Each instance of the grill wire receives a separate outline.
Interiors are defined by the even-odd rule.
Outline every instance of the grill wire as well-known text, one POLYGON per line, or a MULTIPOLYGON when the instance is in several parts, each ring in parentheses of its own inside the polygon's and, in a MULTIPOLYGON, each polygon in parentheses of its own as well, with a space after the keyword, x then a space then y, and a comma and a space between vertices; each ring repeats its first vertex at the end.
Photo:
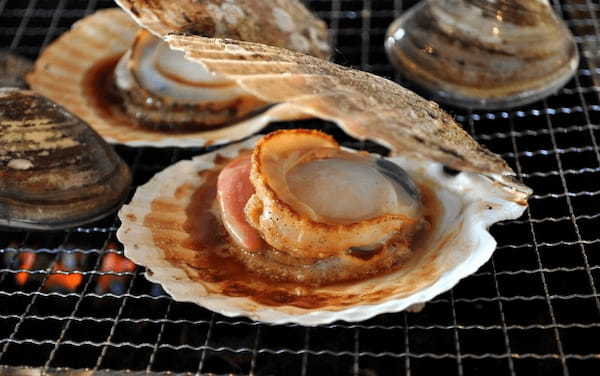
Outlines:
MULTIPOLYGON (((0 230, 0 373, 77 373, 76 369, 109 372, 262 375, 425 375, 443 373, 450 375, 590 375, 600 370, 600 248, 600 148, 600 90, 598 61, 600 4, 590 0, 551 1, 557 14, 565 19, 575 35, 583 59, 575 77, 557 94, 528 106, 496 112, 470 111, 446 108, 476 139, 504 157, 524 182, 536 191, 523 218, 498 224, 490 230, 499 242, 495 256, 483 268, 450 291, 429 302, 421 313, 386 314, 360 323, 339 322, 314 328, 291 325, 272 326, 241 318, 226 318, 191 304, 174 302, 157 286, 144 279, 142 268, 127 264, 115 235, 119 223, 115 216, 72 230, 43 233, 0 230), (121 260, 123 267, 106 266, 108 260, 121 260)), ((386 27, 415 1, 387 0, 311 0, 308 5, 329 23, 336 42, 336 62, 396 79, 385 55, 383 41, 386 27)), ((34 59, 41 49, 82 17, 99 8, 115 6, 108 0, 0 0, 0 47, 34 59)), ((178 160, 190 158, 208 149, 138 148, 116 146, 116 150, 132 168, 135 186, 145 183, 152 175, 178 160)), ((373 150, 375 146, 348 139, 334 126, 323 126, 347 145, 373 150)))

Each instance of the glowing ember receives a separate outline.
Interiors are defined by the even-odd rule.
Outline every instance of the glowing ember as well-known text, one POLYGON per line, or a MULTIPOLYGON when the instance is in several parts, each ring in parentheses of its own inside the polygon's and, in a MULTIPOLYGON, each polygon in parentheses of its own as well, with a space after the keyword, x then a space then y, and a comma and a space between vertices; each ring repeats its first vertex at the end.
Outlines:
POLYGON ((49 275, 47 279, 44 287, 47 289, 58 289, 62 288, 66 289, 70 291, 75 291, 80 284, 83 280, 83 275, 79 273, 70 273, 66 274, 62 273, 58 274, 54 274, 57 272, 67 272, 72 271, 72 268, 67 268, 63 262, 57 262, 52 269, 52 274, 49 275))
MULTIPOLYGON (((23 252, 18 255, 20 262, 20 269, 25 270, 30 270, 33 266, 36 259, 35 253, 31 252, 23 252)), ((24 272, 18 272, 15 277, 16 281, 19 286, 23 286, 27 282, 30 273, 24 272)))
MULTIPOLYGON (((100 271, 103 272, 113 272, 117 273, 128 272, 133 272, 137 268, 135 264, 126 258, 116 253, 108 253, 104 255, 100 271)), ((103 275, 98 278, 96 289, 99 293, 110 291, 118 293, 122 293, 124 289, 125 283, 129 277, 127 276, 107 275, 103 275)))

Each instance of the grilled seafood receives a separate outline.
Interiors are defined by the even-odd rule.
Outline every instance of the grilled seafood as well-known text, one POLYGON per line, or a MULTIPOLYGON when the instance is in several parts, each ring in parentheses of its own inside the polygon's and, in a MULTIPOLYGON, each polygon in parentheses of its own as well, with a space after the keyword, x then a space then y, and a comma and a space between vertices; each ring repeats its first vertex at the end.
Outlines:
POLYGON ((28 79, 32 88, 60 104, 87 122, 107 140, 131 145, 174 146, 201 146, 205 144, 222 143, 243 138, 255 133, 262 126, 252 120, 270 105, 248 93, 235 82, 210 72, 187 58, 182 52, 173 50, 163 39, 167 33, 181 32, 216 37, 255 41, 296 50, 326 59, 331 54, 325 23, 314 16, 298 0, 233 0, 185 1, 181 2, 124 0, 118 2, 128 13, 115 9, 102 10, 81 20, 42 53, 28 79), (85 58, 80 51, 86 51, 85 58))
POLYGON ((0 225, 49 230, 65 228, 93 221, 109 214, 117 209, 128 192, 131 176, 128 167, 102 138, 79 119, 47 99, 29 91, 14 89, 0 89, 0 177, 0 225))
POLYGON ((509 107, 529 103, 553 93, 565 84, 573 75, 578 65, 579 56, 575 40, 564 23, 556 17, 546 0, 427 0, 420 3, 404 14, 389 27, 386 42, 386 49, 391 60, 405 77, 427 90, 436 100, 469 108, 484 108, 489 109, 509 107))

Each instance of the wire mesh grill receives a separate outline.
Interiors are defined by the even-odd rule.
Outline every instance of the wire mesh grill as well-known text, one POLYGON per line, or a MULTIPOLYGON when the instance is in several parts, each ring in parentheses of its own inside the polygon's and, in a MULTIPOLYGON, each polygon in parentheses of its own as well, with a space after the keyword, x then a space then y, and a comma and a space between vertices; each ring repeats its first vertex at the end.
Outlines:
MULTIPOLYGON (((473 112, 447 108, 476 139, 504 157, 526 183, 536 191, 523 218, 501 223, 491 228, 499 247, 490 263, 450 291, 428 303, 421 313, 386 314, 360 323, 336 323, 313 328, 290 325, 275 326, 221 316, 190 304, 174 302, 157 286, 145 280, 142 269, 121 258, 122 248, 114 236, 119 223, 115 215, 87 226, 49 233, 0 231, 0 363, 7 374, 23 367, 47 372, 59 369, 150 373, 167 371, 188 374, 329 375, 428 375, 443 372, 449 375, 589 375, 600 366, 600 299, 597 288, 600 283, 600 150, 600 113, 598 53, 600 5, 589 0, 553 1, 556 13, 565 19, 575 34, 583 59, 575 78, 557 94, 528 106, 497 112, 473 112)), ((334 36, 337 62, 396 79, 382 48, 386 26, 414 1, 388 0, 312 0, 308 4, 328 21, 334 36)), ((77 1, 73 0, 0 0, 0 46, 31 58, 77 20, 96 9, 114 6, 110 0, 77 1)), ((172 163, 207 150, 115 147, 132 169, 136 186, 144 183, 154 174, 172 163)))

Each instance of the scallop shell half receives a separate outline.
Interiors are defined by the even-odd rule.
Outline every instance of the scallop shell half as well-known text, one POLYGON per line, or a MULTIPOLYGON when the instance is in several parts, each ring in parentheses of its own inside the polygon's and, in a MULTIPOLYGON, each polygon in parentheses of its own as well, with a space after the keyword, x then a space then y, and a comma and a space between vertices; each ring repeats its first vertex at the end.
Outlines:
MULTIPOLYGON (((119 58, 128 51, 132 44, 139 26, 127 13, 118 9, 109 9, 99 11, 77 22, 71 29, 47 47, 35 63, 34 70, 26 79, 34 90, 55 101, 83 119, 89 124, 109 142, 126 144, 132 146, 168 146, 195 147, 238 140, 253 134, 263 127, 268 116, 257 121, 255 116, 246 121, 208 130, 187 131, 183 133, 164 132, 143 127, 139 125, 111 102, 104 99, 105 95, 97 95, 99 88, 106 88, 112 85, 112 72, 119 58)), ((218 14, 212 11, 210 5, 220 1, 195 3, 197 15, 205 14, 194 25, 200 27, 204 24, 219 25, 223 29, 216 34, 258 40, 268 34, 267 41, 294 48, 294 44, 287 46, 289 33, 268 33, 269 29, 256 29, 262 22, 266 25, 272 24, 271 17, 258 17, 255 10, 246 11, 255 15, 239 25, 230 25, 221 21, 218 14), (247 25, 255 25, 246 30, 247 25)), ((300 25, 303 18, 308 26, 315 23, 311 29, 319 28, 312 45, 323 39, 324 25, 302 7, 304 11, 298 12, 292 17, 294 25, 300 25)), ((227 1, 219 6, 223 7, 232 1, 227 1)), ((296 4, 296 0, 283 3, 296 4)), ((318 51, 310 47, 307 52, 318 51)), ((274 0, 274 3, 282 3, 281 0, 274 0)), ((324 56, 322 49, 319 56, 324 56)), ((291 12, 295 6, 287 10, 291 12)), ((134 15, 133 10, 127 8, 134 15)))
POLYGON ((427 100, 391 81, 375 75, 341 66, 314 57, 275 47, 247 42, 183 35, 168 35, 166 39, 173 49, 184 51, 189 59, 204 65, 207 69, 234 81, 247 92, 272 105, 267 111, 253 119, 253 127, 259 122, 286 121, 315 117, 334 122, 349 135, 361 140, 372 140, 391 149, 392 154, 439 162, 457 170, 483 173, 511 193, 515 201, 524 203, 531 193, 530 189, 514 179, 514 173, 502 158, 491 152, 471 138, 454 120, 435 103, 427 100))
POLYGON ((367 319, 378 314, 403 310, 410 306, 427 301, 451 288, 461 279, 473 273, 491 257, 497 244, 486 228, 499 221, 519 217, 526 208, 526 204, 515 202, 511 194, 485 176, 470 172, 451 175, 445 172, 441 163, 403 156, 389 159, 403 168, 417 183, 425 181, 437 197, 442 206, 439 222, 422 251, 416 252, 405 266, 396 271, 354 283, 288 291, 284 288, 274 289, 281 304, 266 304, 245 294, 245 286, 229 286, 227 280, 209 282, 198 279, 201 272, 178 260, 194 257, 194 245, 189 240, 191 232, 196 231, 187 224, 188 215, 186 211, 192 201, 193 194, 204 182, 202 172, 213 168, 219 156, 235 158, 241 150, 253 149, 258 137, 245 142, 228 146, 217 151, 180 162, 159 173, 137 191, 130 204, 123 207, 119 214, 123 223, 117 234, 118 239, 123 243, 127 257, 147 268, 147 279, 161 284, 175 300, 192 302, 227 316, 246 316, 256 320, 279 324, 291 322, 306 325, 320 325, 338 320, 355 321, 367 319), (307 297, 315 304, 309 307, 303 299, 307 297), (160 218, 160 223, 154 223, 153 219, 160 218))

